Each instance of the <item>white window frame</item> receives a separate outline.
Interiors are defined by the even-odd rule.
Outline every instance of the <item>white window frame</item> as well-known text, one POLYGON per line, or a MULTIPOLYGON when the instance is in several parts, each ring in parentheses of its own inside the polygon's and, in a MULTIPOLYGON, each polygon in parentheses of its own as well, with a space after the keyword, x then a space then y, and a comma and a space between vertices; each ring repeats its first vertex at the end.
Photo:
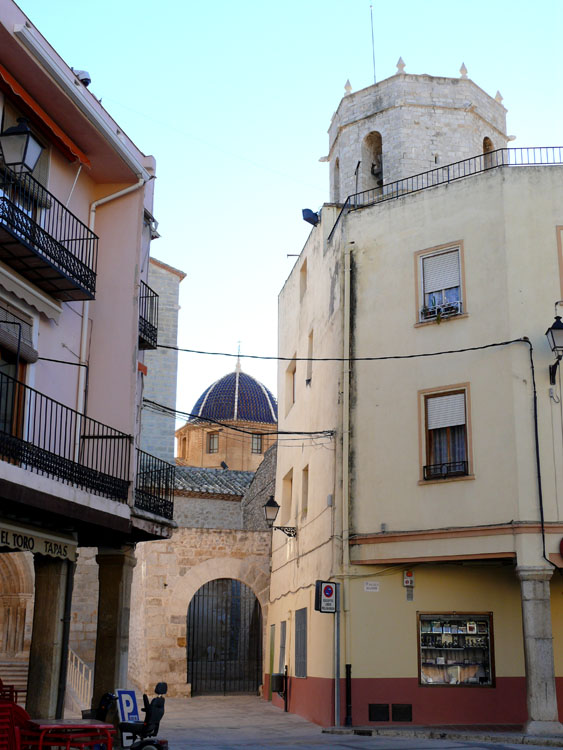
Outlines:
MULTIPOLYGON (((430 251, 417 254, 418 296, 418 323, 439 322, 443 319, 458 316, 465 312, 465 298, 462 244, 456 243, 450 245, 437 247, 430 251), (439 261, 435 265, 434 273, 438 276, 442 275, 445 284, 441 287, 428 289, 428 284, 425 284, 425 263, 452 254, 457 256, 457 269, 444 267, 441 271, 438 265, 439 261), (457 299, 447 298, 447 290, 458 289, 457 299), (457 280, 457 284, 447 284, 453 280, 457 280), (428 299, 426 295, 431 295, 435 298, 428 299)), ((437 282, 430 283, 433 287, 437 282)), ((429 268, 427 275, 431 273, 429 268)))

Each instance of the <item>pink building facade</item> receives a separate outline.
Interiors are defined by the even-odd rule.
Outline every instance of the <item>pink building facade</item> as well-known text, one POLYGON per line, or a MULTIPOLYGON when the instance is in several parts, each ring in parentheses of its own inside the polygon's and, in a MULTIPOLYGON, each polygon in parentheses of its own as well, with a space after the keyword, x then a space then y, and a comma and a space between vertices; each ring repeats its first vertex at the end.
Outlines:
POLYGON ((6 144, 0 156, 0 662, 29 655, 28 710, 36 716, 53 717, 62 711, 68 642, 67 625, 75 563, 80 547, 97 547, 99 590, 96 661, 94 671, 94 702, 104 692, 126 683, 130 598, 135 542, 169 538, 173 525, 173 467, 138 450, 145 351, 158 345, 158 298, 146 284, 151 239, 157 236, 152 212, 155 160, 139 151, 89 91, 87 74, 73 72, 14 3, 8 0, 0 8, 0 106, 2 134, 14 127, 27 127, 42 153, 31 174, 13 161, 6 144))

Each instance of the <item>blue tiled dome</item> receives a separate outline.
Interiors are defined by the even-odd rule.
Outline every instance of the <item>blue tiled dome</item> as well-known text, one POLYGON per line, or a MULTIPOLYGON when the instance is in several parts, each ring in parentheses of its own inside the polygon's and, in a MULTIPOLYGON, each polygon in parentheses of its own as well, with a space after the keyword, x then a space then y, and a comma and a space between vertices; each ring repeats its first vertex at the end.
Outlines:
POLYGON ((261 383, 249 375, 240 371, 238 364, 237 369, 217 381, 207 388, 198 399, 192 410, 191 423, 199 418, 208 418, 216 420, 237 420, 273 424, 277 423, 277 403, 272 393, 261 383))

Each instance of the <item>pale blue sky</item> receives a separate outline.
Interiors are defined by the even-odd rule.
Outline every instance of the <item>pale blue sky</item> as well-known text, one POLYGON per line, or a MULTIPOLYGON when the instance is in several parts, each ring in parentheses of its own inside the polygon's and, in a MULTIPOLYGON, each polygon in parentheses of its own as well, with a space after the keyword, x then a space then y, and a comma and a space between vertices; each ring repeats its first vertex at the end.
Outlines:
MULTIPOLYGON (((142 0, 19 0, 19 5, 70 66, 88 70, 93 80, 90 88, 138 146, 157 159, 155 211, 162 237, 152 245, 154 256, 188 273, 181 285, 180 347, 235 352, 240 339, 243 353, 275 354, 277 349, 277 296, 295 260, 286 254, 299 253, 311 228, 301 220, 301 208, 317 209, 328 197, 328 166, 317 160, 327 153, 327 128, 349 78, 355 91, 373 83, 369 0, 287 0, 279 3, 250 1, 206 3, 142 0)), ((392 3, 373 0, 376 73, 378 81, 395 73, 399 55, 406 61, 406 72, 457 77, 463 61, 471 78, 492 96, 501 91, 508 111, 508 132, 517 136, 514 146, 561 145, 563 63, 561 49, 563 3, 558 0, 539 0, 535 2, 414 0, 392 3)), ((180 354, 178 408, 189 411, 206 385, 234 368, 233 360, 180 354)), ((276 365, 243 360, 243 368, 276 392, 276 365)))

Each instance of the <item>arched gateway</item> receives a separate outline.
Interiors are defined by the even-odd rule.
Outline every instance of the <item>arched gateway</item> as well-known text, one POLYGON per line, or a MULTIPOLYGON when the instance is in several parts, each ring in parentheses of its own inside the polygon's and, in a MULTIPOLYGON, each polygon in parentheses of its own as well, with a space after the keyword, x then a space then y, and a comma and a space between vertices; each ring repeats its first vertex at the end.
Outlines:
POLYGON ((208 582, 199 588, 190 602, 187 617, 187 680, 191 685, 191 695, 239 693, 256 693, 262 680, 262 614, 259 602, 250 588, 239 580, 228 578, 220 578, 208 582))

